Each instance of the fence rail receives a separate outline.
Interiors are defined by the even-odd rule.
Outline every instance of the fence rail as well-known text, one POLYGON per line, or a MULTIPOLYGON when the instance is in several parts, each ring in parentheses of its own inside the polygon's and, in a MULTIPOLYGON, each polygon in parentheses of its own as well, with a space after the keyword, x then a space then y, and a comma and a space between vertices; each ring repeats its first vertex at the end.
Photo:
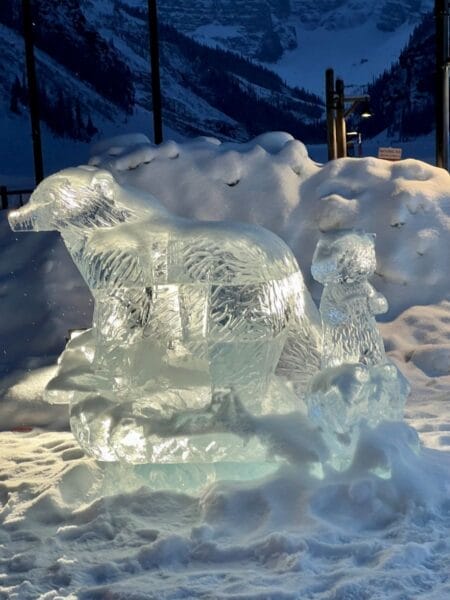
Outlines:
POLYGON ((26 202, 33 191, 32 189, 21 189, 11 190, 4 186, 0 186, 0 210, 5 210, 9 208, 17 208, 21 206, 26 202))

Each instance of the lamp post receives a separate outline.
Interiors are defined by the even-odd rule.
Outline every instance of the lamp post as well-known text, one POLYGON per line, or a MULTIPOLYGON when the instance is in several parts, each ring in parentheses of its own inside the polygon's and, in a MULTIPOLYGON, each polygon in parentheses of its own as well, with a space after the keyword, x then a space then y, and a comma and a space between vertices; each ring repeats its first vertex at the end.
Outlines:
POLYGON ((338 158, 347 156, 346 141, 346 132, 345 109, 344 84, 343 79, 337 79, 335 89, 336 130, 337 146, 337 156, 338 158))
POLYGON ((330 68, 326 70, 326 104, 327 128, 328 160, 334 160, 337 156, 336 127, 336 121, 334 113, 335 101, 335 88, 334 73, 333 69, 330 68))
POLYGON ((364 106, 364 110, 361 115, 364 118, 372 116, 369 106, 370 95, 352 96, 345 96, 345 86, 343 80, 339 78, 334 81, 334 73, 333 69, 327 69, 326 74, 326 99, 327 121, 328 159, 330 160, 347 156, 346 119, 362 102, 364 106), (346 104, 351 104, 347 109, 346 104))
POLYGON ((448 0, 435 0, 436 36, 436 165, 448 170, 449 164, 449 52, 449 9, 448 0))
POLYGON ((162 124, 162 113, 161 90, 160 80, 159 49, 157 10, 156 0, 148 0, 148 13, 149 27, 150 47, 151 69, 152 102, 153 116, 154 143, 159 144, 163 141, 162 124))
POLYGON ((349 144, 352 144, 354 148, 356 142, 357 153, 354 154, 354 156, 362 157, 362 139, 361 132, 357 131, 350 131, 346 133, 349 140, 353 139, 354 141, 353 142, 349 141, 347 143, 347 148, 349 144))
POLYGON ((33 149, 34 167, 35 180, 36 186, 43 178, 43 163, 39 113, 38 90, 35 65, 33 37, 33 27, 32 14, 30 0, 22 0, 22 14, 26 62, 26 67, 28 90, 28 102, 29 102, 33 149))

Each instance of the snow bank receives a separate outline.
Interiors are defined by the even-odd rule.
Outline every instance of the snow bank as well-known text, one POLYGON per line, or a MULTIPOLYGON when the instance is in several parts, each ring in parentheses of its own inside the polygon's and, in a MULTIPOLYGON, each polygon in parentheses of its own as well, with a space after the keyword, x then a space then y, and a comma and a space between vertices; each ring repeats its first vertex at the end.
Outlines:
POLYGON ((202 219, 226 219, 258 223, 279 234, 294 250, 305 277, 317 298, 321 289, 313 282, 309 272, 312 255, 320 232, 336 229, 356 228, 377 234, 377 273, 373 283, 388 299, 391 307, 387 317, 393 318, 410 305, 436 303, 450 296, 450 282, 445 271, 450 257, 450 176, 446 171, 412 159, 394 163, 374 158, 340 159, 321 166, 311 161, 303 144, 284 133, 264 134, 245 144, 222 143, 212 138, 200 138, 184 143, 167 142, 158 147, 148 144, 131 144, 103 146, 101 155, 94 155, 90 164, 106 166, 119 178, 152 193, 176 213, 202 219))
MULTIPOLYGON (((260 136, 244 144, 220 142, 213 138, 199 138, 183 143, 169 141, 155 148, 142 134, 130 134, 103 141, 94 148, 90 163, 108 167, 119 179, 151 192, 177 214, 209 220, 226 219, 258 223, 279 234, 294 250, 308 285, 317 300, 322 290, 310 277, 311 257, 320 232, 336 228, 357 227, 377 234, 378 269, 373 282, 376 288, 388 298, 391 308, 386 318, 393 318, 408 307, 419 304, 434 304, 450 297, 450 280, 447 276, 447 265, 450 258, 450 178, 447 172, 412 159, 393 163, 373 158, 359 159, 340 159, 321 166, 309 159, 305 146, 287 133, 271 132, 260 136)), ((63 347, 68 329, 86 327, 91 321, 91 305, 88 291, 59 240, 50 234, 24 235, 11 233, 3 214, 0 218, 0 240, 2 255, 0 266, 0 307, 3 317, 0 324, 0 369, 7 373, 16 368, 28 368, 51 363, 63 347)))
POLYGON ((299 204, 290 216, 290 226, 286 233, 286 239, 298 254, 299 247, 303 250, 301 259, 310 262, 310 252, 315 243, 317 232, 350 227, 376 233, 377 269, 373 283, 388 299, 391 309, 387 316, 392 318, 411 305, 420 304, 433 304, 450 297, 450 281, 447 276, 447 266, 450 259, 450 176, 446 171, 412 159, 392 163, 374 158, 359 159, 342 159, 325 164, 317 173, 301 185, 299 204))
POLYGON ((419 452, 415 433, 405 425, 391 423, 365 435, 350 470, 340 474, 329 473, 322 479, 311 478, 298 463, 265 479, 247 483, 225 481, 186 493, 150 490, 128 465, 126 476, 85 458, 69 434, 43 433, 39 434, 1 433, 2 459, 0 466, 0 554, 3 572, 0 582, 0 595, 11 600, 104 599, 244 598, 253 600, 314 598, 331 600, 412 598, 425 591, 427 599, 441 600, 450 594, 447 560, 450 547, 448 534, 450 527, 448 492, 449 455, 433 451, 419 452))
POLYGON ((56 366, 49 366, 26 371, 18 370, 0 380, 0 431, 24 428, 42 427, 54 430, 69 429, 69 418, 67 405, 53 406, 43 400, 43 389, 56 372, 56 366))

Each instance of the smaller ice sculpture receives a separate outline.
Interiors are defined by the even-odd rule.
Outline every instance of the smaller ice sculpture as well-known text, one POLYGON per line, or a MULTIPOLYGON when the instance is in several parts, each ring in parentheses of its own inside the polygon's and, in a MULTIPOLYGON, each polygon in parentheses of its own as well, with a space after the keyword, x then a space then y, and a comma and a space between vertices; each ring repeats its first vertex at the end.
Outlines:
POLYGON ((278 236, 258 226, 220 222, 202 222, 173 216, 150 194, 119 184, 111 173, 90 166, 64 170, 45 179, 32 194, 29 204, 8 216, 14 231, 59 231, 68 250, 91 291, 95 302, 93 327, 70 342, 60 359, 59 374, 48 384, 46 395, 53 402, 70 401, 71 429, 85 451, 99 460, 145 463, 265 462, 267 448, 250 433, 253 415, 283 414, 298 410, 298 396, 307 379, 319 368, 320 319, 292 252, 278 236))
POLYGON ((342 230, 341 232, 324 234, 319 241, 314 254, 311 271, 314 278, 324 286, 320 307, 322 323, 323 347, 320 372, 311 380, 307 400, 310 418, 319 426, 331 452, 332 462, 338 467, 347 464, 352 455, 358 436, 360 425, 365 422, 372 427, 383 420, 397 420, 402 418, 404 404, 409 391, 407 382, 393 363, 386 358, 383 341, 373 316, 388 311, 387 299, 375 290, 367 279, 373 275, 376 265, 374 235, 342 230))
POLYGON ((374 245, 374 236, 354 232, 325 234, 319 241, 314 255, 311 270, 314 279, 324 286, 320 304, 323 332, 323 350, 321 362, 322 369, 341 365, 347 363, 361 363, 365 365, 375 365, 384 361, 385 355, 383 342, 373 315, 385 313, 388 309, 387 299, 377 292, 368 281, 368 277, 373 275, 376 265, 376 259, 374 245))

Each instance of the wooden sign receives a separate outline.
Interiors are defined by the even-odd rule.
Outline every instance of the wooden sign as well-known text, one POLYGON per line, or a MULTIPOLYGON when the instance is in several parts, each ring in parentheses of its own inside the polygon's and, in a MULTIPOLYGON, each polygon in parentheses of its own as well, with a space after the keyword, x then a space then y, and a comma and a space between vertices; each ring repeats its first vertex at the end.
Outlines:
POLYGON ((402 155, 402 148, 386 147, 380 147, 378 150, 378 158, 387 160, 396 161, 401 159, 402 155))

